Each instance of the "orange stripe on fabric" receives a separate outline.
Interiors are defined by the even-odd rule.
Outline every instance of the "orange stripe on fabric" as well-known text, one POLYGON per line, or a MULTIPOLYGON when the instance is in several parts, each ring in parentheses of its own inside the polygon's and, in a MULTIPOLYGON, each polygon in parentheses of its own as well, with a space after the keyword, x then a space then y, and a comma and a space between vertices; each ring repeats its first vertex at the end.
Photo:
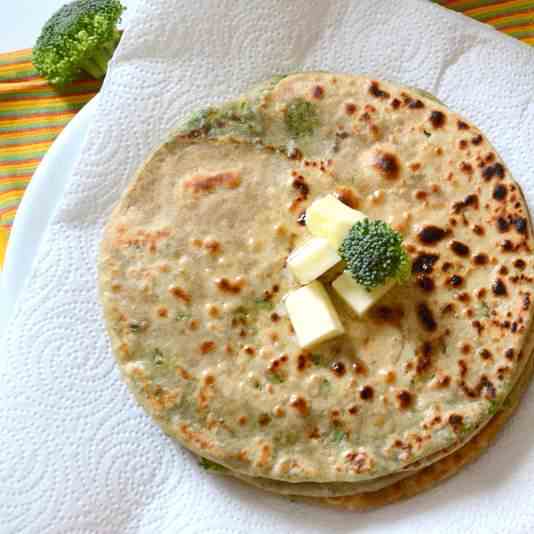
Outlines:
POLYGON ((20 162, 20 161, 15 163, 8 161, 2 162, 4 161, 0 161, 0 168, 5 167, 13 167, 13 169, 28 166, 40 164, 41 158, 32 158, 34 159, 30 159, 20 162))
POLYGON ((488 6, 488 5, 465 10, 463 13, 468 16, 473 16, 481 15, 489 11, 500 10, 508 8, 524 7, 528 8, 532 6, 530 0, 508 0, 503 2, 496 2, 488 6))
POLYGON ((16 139, 20 138, 27 137, 37 134, 57 133, 61 132, 64 126, 60 126, 49 127, 43 126, 38 126, 34 128, 17 131, 12 131, 0 132, 0 139, 16 139))

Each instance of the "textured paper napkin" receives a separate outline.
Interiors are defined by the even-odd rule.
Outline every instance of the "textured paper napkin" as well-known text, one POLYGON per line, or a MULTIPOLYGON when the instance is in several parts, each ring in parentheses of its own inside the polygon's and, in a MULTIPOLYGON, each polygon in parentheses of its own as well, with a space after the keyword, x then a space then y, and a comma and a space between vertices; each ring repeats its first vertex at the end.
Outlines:
POLYGON ((310 0, 211 1, 143 0, 132 18, 102 91, 99 105, 83 153, 43 242, 31 277, 1 344, 0 373, 0 533, 179 533, 183 534, 284 533, 381 533, 387 529, 396 533, 530 533, 534 531, 534 437, 531 423, 534 412, 534 390, 528 395, 519 412, 487 455, 449 482, 413 500, 363 515, 297 504, 203 472, 189 454, 166 438, 133 402, 114 365, 97 300, 95 264, 100 233, 114 203, 140 163, 189 110, 229 97, 274 73, 313 68, 369 74, 426 89, 478 124, 489 136, 523 186, 532 207, 534 198, 534 101, 534 50, 430 3, 417 0, 314 1, 310 0))

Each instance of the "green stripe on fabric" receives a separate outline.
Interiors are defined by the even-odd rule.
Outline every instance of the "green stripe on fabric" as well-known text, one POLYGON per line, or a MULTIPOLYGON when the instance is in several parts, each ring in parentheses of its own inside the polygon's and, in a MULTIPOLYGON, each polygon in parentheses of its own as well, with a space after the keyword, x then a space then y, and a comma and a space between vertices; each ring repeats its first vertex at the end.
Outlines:
MULTIPOLYGON (((0 133, 8 132, 13 133, 26 131, 35 129, 36 128, 50 128, 63 126, 70 122, 72 115, 67 116, 59 118, 55 120, 41 120, 38 122, 17 126, 15 122, 10 125, 0 126, 0 133)), ((1 139, 0 142, 1 145, 1 139)))
POLYGON ((35 143, 54 140, 57 136, 59 132, 47 132, 49 133, 38 134, 22 137, 24 138, 17 138, 5 140, 0 140, 0 144, 3 148, 11 146, 18 147, 35 143))
POLYGON ((15 73, 11 72, 5 73, 0 73, 0 82, 8 81, 13 82, 20 81, 21 78, 27 78, 31 76, 35 76, 37 73, 33 67, 25 70, 19 71, 15 73))
MULTIPOLYGON (((60 102, 55 104, 50 104, 43 108, 39 110, 39 113, 52 112, 65 112, 73 110, 78 112, 85 104, 85 102, 77 103, 71 103, 65 104, 64 102, 60 102)), ((0 117, 5 118, 17 118, 25 114, 26 110, 22 113, 21 110, 16 110, 4 111, 0 110, 0 117)), ((35 113, 30 113, 27 115, 34 114, 35 113)), ((37 116, 39 115, 35 114, 37 116)))
POLYGON ((73 86, 68 93, 61 93, 57 91, 35 92, 28 92, 0 94, 0 102, 4 101, 9 102, 20 101, 35 100, 49 98, 60 98, 78 95, 84 95, 91 97, 95 95, 97 91, 96 88, 83 86, 73 86))
POLYGON ((31 179, 26 179, 26 180, 13 183, 4 184, 0 182, 0 193, 10 191, 17 191, 24 192, 30 180, 31 179))
POLYGON ((528 12, 518 14, 515 16, 510 18, 506 17, 501 18, 492 19, 491 25, 497 29, 501 30, 509 27, 511 28, 515 26, 531 24, 534 23, 534 12, 530 11, 526 11, 528 12))
MULTIPOLYGON (((508 13, 511 11, 512 7, 505 5, 508 0, 472 0, 456 1, 446 0, 439 2, 444 6, 454 10, 463 12, 469 10, 486 7, 489 9, 497 9, 500 11, 505 11, 508 13)), ((520 4, 527 7, 532 7, 534 4, 533 0, 523 0, 520 4)))
POLYGON ((31 160, 41 158, 43 157, 47 150, 46 148, 41 150, 36 150, 29 153, 17 155, 12 154, 7 158, 0 157, 0 165, 8 165, 11 163, 20 163, 26 160, 31 160))

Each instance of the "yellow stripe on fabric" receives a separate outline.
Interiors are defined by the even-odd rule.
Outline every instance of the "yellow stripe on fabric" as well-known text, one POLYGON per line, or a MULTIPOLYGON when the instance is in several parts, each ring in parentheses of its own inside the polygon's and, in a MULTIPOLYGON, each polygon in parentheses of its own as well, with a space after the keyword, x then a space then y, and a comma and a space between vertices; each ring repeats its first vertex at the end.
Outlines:
POLYGON ((6 247, 7 249, 8 231, 6 227, 0 226, 0 266, 4 264, 3 263, 5 258, 6 247))
POLYGON ((22 110, 39 108, 44 109, 49 109, 50 107, 65 106, 68 104, 75 104, 84 103, 88 100, 87 95, 84 94, 80 95, 76 95, 66 96, 34 98, 27 100, 19 100, 7 102, 2 102, 0 112, 7 112, 13 110, 22 110))
POLYGON ((30 58, 32 54, 32 48, 28 48, 26 49, 22 49, 17 51, 4 53, 0 54, 0 64, 13 63, 25 56, 30 58))
POLYGON ((77 113, 73 110, 66 111, 44 114, 38 114, 38 120, 36 120, 36 114, 28 114, 25 116, 4 119, 0 116, 0 129, 10 128, 11 129, 17 129, 24 126, 41 124, 42 125, 50 123, 57 123, 63 121, 66 123, 77 113))
POLYGON ((15 157, 23 154, 30 153, 38 151, 46 150, 50 146, 51 142, 49 141, 42 141, 44 142, 26 145, 10 146, 5 146, 7 145, 0 146, 0 162, 3 156, 8 155, 11 157, 15 157))
POLYGON ((508 0, 501 2, 495 2, 489 5, 467 9, 462 12, 466 15, 473 17, 477 17, 481 16, 485 17, 489 15, 489 14, 506 13, 510 14, 517 10, 521 10, 531 8, 534 6, 534 2, 531 0, 508 0))
POLYGON ((8 73, 12 75, 15 75, 21 71, 21 70, 26 71, 33 71, 33 63, 29 60, 20 63, 14 64, 8 64, 0 65, 0 76, 8 73))
POLYGON ((534 22, 534 6, 533 9, 526 12, 516 14, 512 15, 506 15, 494 17, 489 19, 485 20, 485 22, 500 30, 509 26, 513 26, 517 24, 528 24, 534 22))

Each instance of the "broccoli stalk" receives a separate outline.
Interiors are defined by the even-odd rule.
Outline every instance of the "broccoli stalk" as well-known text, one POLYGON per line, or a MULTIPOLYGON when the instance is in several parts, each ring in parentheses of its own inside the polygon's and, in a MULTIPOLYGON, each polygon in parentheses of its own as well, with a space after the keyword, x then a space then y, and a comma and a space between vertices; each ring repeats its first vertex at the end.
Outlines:
POLYGON ((45 24, 33 50, 32 61, 38 72, 52 84, 60 86, 79 78, 83 71, 98 79, 105 75, 108 63, 112 56, 120 39, 121 35, 117 27, 124 9, 119 0, 76 0, 59 9, 45 24))
POLYGON ((379 220, 364 219, 355 224, 348 232, 339 249, 339 254, 346 263, 347 268, 354 279, 368 290, 381 286, 388 280, 395 280, 402 282, 408 279, 411 271, 410 259, 402 245, 403 238, 386 223, 379 220))

